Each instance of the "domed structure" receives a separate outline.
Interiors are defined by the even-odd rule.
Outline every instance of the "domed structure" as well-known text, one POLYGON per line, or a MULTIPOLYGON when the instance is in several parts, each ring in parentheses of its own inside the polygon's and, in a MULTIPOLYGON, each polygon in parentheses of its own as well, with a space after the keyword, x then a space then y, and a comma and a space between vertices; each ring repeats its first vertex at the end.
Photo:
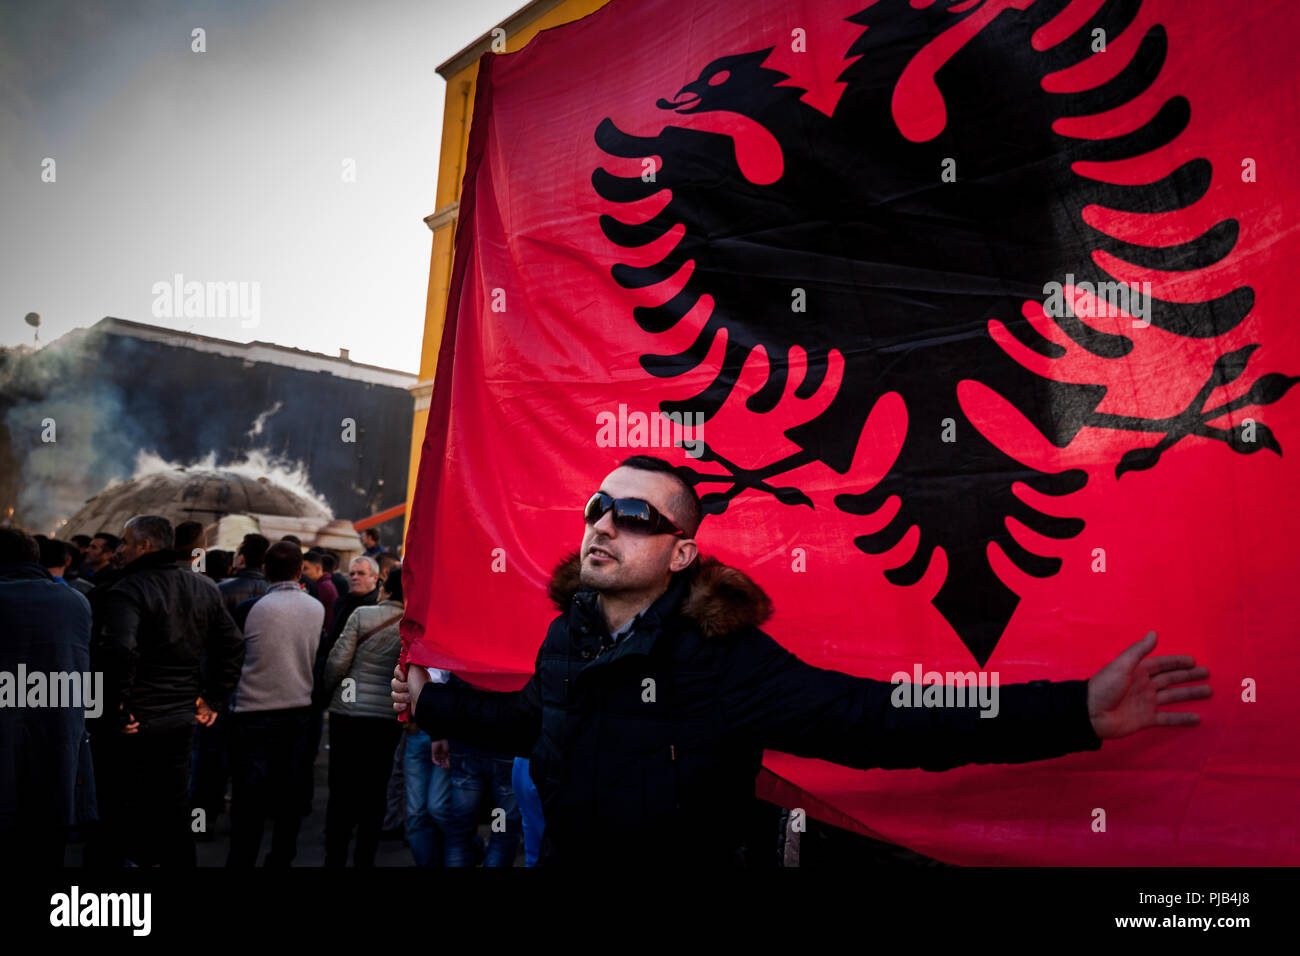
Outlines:
POLYGON ((120 534, 127 519, 140 514, 160 514, 176 524, 189 520, 200 521, 208 530, 208 548, 235 549, 245 533, 259 532, 274 541, 286 534, 296 535, 306 547, 317 545, 344 553, 360 551, 357 535, 349 521, 335 519, 326 505, 265 475, 257 476, 241 471, 206 468, 170 468, 114 484, 91 498, 59 530, 60 537, 104 531, 120 534))

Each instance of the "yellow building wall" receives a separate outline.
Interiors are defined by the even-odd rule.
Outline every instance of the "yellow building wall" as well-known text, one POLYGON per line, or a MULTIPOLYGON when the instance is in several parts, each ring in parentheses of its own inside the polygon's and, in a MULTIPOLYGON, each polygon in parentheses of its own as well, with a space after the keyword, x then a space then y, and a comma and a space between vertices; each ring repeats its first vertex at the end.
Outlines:
MULTIPOLYGON (((455 214, 439 216, 430 217, 433 230, 430 268, 418 383, 411 388, 416 403, 409 463, 406 520, 409 524, 422 444, 428 419, 429 399, 436 372, 453 261, 453 240, 456 223, 455 214)), ((478 64, 476 60, 447 79, 436 195, 436 210, 442 210, 459 201, 476 85, 478 64)), ((527 24, 506 34, 505 52, 512 52, 522 47, 540 31, 579 19, 604 6, 609 0, 565 0, 527 24)))

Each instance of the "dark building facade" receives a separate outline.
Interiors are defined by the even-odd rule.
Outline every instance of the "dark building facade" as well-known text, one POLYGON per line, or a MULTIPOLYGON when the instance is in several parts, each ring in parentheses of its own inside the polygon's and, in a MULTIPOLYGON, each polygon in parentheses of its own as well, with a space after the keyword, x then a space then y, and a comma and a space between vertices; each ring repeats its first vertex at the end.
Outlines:
MULTIPOLYGON (((88 329, 75 331, 38 350, 19 348, 0 351, 0 517, 35 531, 50 532, 111 482, 133 477, 147 458, 182 465, 206 462, 211 467, 253 460, 315 492, 337 517, 354 520, 405 502, 413 405, 408 387, 417 381, 413 375, 351 362, 345 354, 335 357, 263 343, 236 343, 107 317, 88 329)), ((401 534, 398 518, 389 536, 401 534)))

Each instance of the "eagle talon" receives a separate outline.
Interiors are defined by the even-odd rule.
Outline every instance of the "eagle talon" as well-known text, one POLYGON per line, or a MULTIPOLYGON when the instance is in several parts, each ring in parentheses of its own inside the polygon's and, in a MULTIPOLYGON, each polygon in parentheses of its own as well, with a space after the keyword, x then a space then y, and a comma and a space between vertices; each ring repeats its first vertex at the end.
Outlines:
POLYGON ((1279 373, 1270 373, 1260 377, 1245 394, 1208 410, 1205 405, 1214 390, 1235 380, 1244 370, 1246 359, 1256 346, 1252 346, 1220 356, 1198 393, 1183 411, 1167 418, 1143 419, 1094 412, 1087 423, 1093 427, 1135 431, 1163 431, 1162 439, 1154 446, 1131 449, 1124 454, 1116 468, 1116 478, 1129 471, 1147 470, 1157 464, 1162 454, 1190 434, 1221 441, 1240 454, 1249 454, 1267 447, 1280 455, 1280 446, 1266 426, 1256 423, 1257 441, 1244 440, 1234 428, 1216 428, 1208 423, 1240 408, 1270 404, 1281 398, 1300 378, 1279 373))
POLYGON ((749 489, 769 493, 778 501, 789 506, 804 505, 813 508, 812 500, 797 487, 773 487, 765 479, 797 468, 814 460, 813 456, 806 452, 800 452, 756 469, 742 468, 719 454, 705 442, 700 441, 701 453, 697 460, 717 462, 728 470, 728 474, 718 475, 701 473, 688 466, 679 467, 679 471, 694 486, 707 482, 731 482, 731 486, 723 491, 710 492, 701 496, 701 507, 704 514, 722 514, 729 504, 743 490, 749 489))

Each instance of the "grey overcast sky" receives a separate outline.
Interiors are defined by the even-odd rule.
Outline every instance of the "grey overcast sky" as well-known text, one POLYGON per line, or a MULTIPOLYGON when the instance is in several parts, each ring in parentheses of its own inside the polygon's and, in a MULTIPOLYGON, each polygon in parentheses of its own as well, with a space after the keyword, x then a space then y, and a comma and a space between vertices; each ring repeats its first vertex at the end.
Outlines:
POLYGON ((107 315, 239 341, 261 340, 330 354, 347 347, 356 360, 415 373, 418 365, 432 236, 421 219, 433 211, 445 83, 434 68, 526 3, 516 0, 0 0, 0 344, 33 343, 25 313, 40 313, 42 344, 107 315), (204 298, 203 316, 186 316, 183 301, 169 308, 154 284, 174 285, 178 273, 185 283, 243 283, 245 311, 204 298), (206 52, 191 51, 196 27, 205 30, 206 52), (42 181, 45 159, 54 159, 54 182, 42 181), (355 161, 355 182, 344 182, 344 161, 355 161))

